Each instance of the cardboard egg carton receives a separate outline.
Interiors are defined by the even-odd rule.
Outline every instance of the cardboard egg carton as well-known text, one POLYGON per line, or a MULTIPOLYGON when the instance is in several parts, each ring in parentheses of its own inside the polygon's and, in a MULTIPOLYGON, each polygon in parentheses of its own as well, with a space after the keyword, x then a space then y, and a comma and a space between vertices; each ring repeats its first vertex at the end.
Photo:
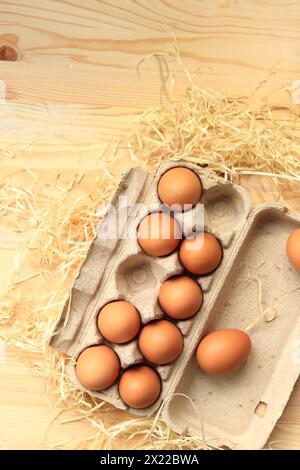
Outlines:
MULTIPOLYGON (((50 344, 72 358, 68 372, 73 382, 82 389, 75 375, 75 362, 81 351, 92 345, 104 343, 110 345, 118 355, 123 369, 131 365, 146 362, 140 353, 136 339, 125 345, 118 345, 107 342, 97 330, 97 318, 100 308, 112 300, 128 300, 139 310, 143 324, 164 316, 158 302, 158 293, 161 285, 168 277, 185 272, 178 258, 178 250, 166 257, 153 257, 143 252, 136 238, 136 230, 142 218, 149 212, 161 208, 157 193, 157 185, 162 173, 175 166, 183 166, 193 169, 201 179, 203 194, 200 203, 204 204, 204 229, 217 237, 223 246, 223 259, 217 270, 211 274, 197 278, 203 292, 203 306, 192 319, 176 322, 184 337, 183 351, 177 360, 169 365, 155 367, 162 380, 162 391, 160 397, 152 406, 142 410, 129 409, 133 414, 146 415, 153 413, 164 400, 163 418, 172 429, 181 434, 197 434, 213 445, 240 449, 244 448, 257 449, 262 447, 285 406, 300 371, 300 275, 290 266, 285 253, 285 243, 289 233, 300 224, 300 218, 279 204, 264 204, 252 211, 248 193, 239 186, 230 183, 210 171, 182 162, 170 162, 160 167, 154 176, 142 169, 134 168, 125 174, 111 202, 111 208, 99 226, 98 231, 73 287, 72 294, 63 311, 50 344), (239 371, 228 375, 214 377, 204 374, 197 366, 194 353, 196 346, 209 329, 226 328, 245 329, 257 318, 260 308, 264 308, 266 321, 262 320, 251 332, 253 347, 247 362, 239 371), (106 236, 113 215, 119 228, 118 234, 106 236), (259 305, 258 287, 263 289, 263 306, 259 305), (123 232, 124 219, 128 223, 123 232), (126 214, 125 197, 129 210, 126 214)), ((185 234, 199 228, 203 206, 198 205, 182 215, 176 212, 175 217, 183 225, 185 234)), ((128 409, 119 396, 117 383, 105 391, 89 393, 120 408, 128 409)))

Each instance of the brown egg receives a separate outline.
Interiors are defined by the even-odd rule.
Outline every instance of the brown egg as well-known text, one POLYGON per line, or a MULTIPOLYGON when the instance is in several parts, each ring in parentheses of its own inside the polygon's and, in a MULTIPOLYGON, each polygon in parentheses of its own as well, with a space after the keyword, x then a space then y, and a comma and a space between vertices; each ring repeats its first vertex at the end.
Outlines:
POLYGON ((202 294, 202 290, 200 286, 197 282, 186 276, 175 276, 165 281, 161 287, 159 293, 159 303, 165 314, 174 319, 179 320, 183 320, 192 317, 201 307, 203 298, 202 294))
POLYGON ((124 301, 114 301, 105 305, 100 311, 98 318, 98 327, 100 332, 108 341, 120 344, 128 342, 134 338, 138 333, 141 325, 140 316, 138 312, 134 306, 128 302, 124 301))
POLYGON ((99 391, 104 390, 111 386, 116 380, 120 372, 120 362, 116 353, 109 347, 105 345, 98 345, 89 347, 82 351, 77 360, 76 367, 76 374, 79 381, 85 388, 92 390, 99 391))
POLYGON ((157 320, 149 323, 142 329, 138 340, 139 348, 142 354, 148 361, 158 365, 168 364, 177 359, 181 352, 183 347, 183 337, 178 327, 172 323, 166 320, 157 320))
POLYGON ((185 239, 182 243, 179 252, 179 257, 181 262, 186 269, 193 274, 202 275, 208 274, 215 270, 219 265, 222 259, 222 249, 219 241, 210 233, 204 232, 185 239))
POLYGON ((300 228, 299 228, 297 229, 296 229, 289 235, 286 246, 287 255, 290 262, 296 270, 300 272, 300 228))
POLYGON ((159 374, 149 366, 143 364, 129 367, 122 375, 119 384, 119 393, 124 403, 133 408, 142 409, 151 405, 156 401, 160 394, 161 390, 161 380, 159 374))
POLYGON ((173 208, 173 210, 183 210, 185 205, 193 206, 200 200, 202 193, 202 186, 199 178, 194 171, 184 167, 175 167, 163 174, 158 183, 158 194, 160 199, 163 204, 173 208))
POLYGON ((213 332, 204 337, 199 344, 196 353, 197 362, 201 369, 208 374, 215 375, 225 374, 236 370, 246 361, 251 349, 251 340, 246 332, 236 329, 221 329, 213 332))
POLYGON ((161 212, 154 212, 145 217, 140 223, 138 229, 138 240, 140 245, 145 252, 153 256, 164 256, 169 254, 177 248, 181 237, 181 231, 180 226, 176 220, 168 214, 161 212))

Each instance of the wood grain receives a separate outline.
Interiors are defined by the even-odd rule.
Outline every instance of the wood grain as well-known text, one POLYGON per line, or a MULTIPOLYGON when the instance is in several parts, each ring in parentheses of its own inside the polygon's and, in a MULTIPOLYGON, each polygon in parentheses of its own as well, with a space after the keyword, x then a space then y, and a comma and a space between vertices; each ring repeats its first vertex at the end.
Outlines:
MULTIPOLYGON (((236 95, 253 93, 259 83, 268 80, 259 91, 260 95, 272 94, 272 99, 278 103, 290 103, 289 95, 281 89, 300 77, 299 31, 300 17, 300 6, 297 0, 140 0, 87 0, 36 1, 32 0, 0 1, 0 47, 11 47, 16 53, 16 61, 0 60, 0 78, 6 86, 6 105, 0 104, 0 170, 2 179, 26 165, 44 177, 54 169, 65 171, 84 171, 87 175, 82 184, 82 191, 89 191, 89 182, 100 172, 102 151, 131 127, 137 115, 147 107, 161 103, 161 78, 156 57, 149 57, 140 65, 140 76, 137 72, 137 64, 144 58, 156 52, 174 52, 174 32, 183 62, 199 85, 236 95)), ((49 424, 57 411, 48 406, 43 380, 34 377, 14 349, 8 351, 6 362, 0 365, 0 448, 45 448, 56 442, 92 432, 87 424, 79 423, 62 425, 55 421, 49 424)), ((275 448, 300 448, 300 382, 270 439, 275 448)), ((4 292, 12 275, 16 250, 24 241, 22 234, 11 235, 6 226, 0 225, 0 290, 4 292)), ((180 98, 189 82, 181 64, 169 61, 170 77, 175 73, 173 96, 180 98)), ((287 191, 286 198, 293 207, 300 207, 298 195, 287 191)), ((128 156, 120 159, 116 174, 131 163, 128 156)), ((255 195, 256 199, 272 198, 272 190, 267 194, 262 191, 261 195, 255 195)))

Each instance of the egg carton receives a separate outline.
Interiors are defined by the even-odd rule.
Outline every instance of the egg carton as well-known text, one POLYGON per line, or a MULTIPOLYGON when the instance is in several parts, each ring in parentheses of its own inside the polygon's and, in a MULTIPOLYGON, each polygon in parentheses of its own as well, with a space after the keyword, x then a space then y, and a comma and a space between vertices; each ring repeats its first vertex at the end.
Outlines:
MULTIPOLYGON (((154 176, 142 169, 134 168, 125 173, 111 202, 119 227, 124 221, 124 195, 130 210, 125 218, 128 222, 130 236, 102 237, 110 222, 111 211, 103 219, 73 287, 72 294, 63 311, 51 341, 52 346, 72 358, 68 370, 70 378, 78 388, 83 389, 75 374, 75 362, 81 351, 94 344, 109 344, 118 355, 123 369, 134 364, 147 363, 140 353, 136 339, 125 345, 111 344, 102 337, 97 327, 97 316, 102 306, 113 300, 128 300, 140 311, 142 325, 165 316, 158 303, 158 293, 161 285, 169 277, 185 272, 179 260, 178 251, 161 258, 151 256, 142 251, 135 235, 140 221, 151 211, 159 209, 161 204, 157 194, 157 184, 162 174, 172 167, 183 166, 191 169, 200 177, 203 189, 201 202, 204 206, 204 230, 213 234, 220 240, 223 250, 223 259, 217 270, 209 275, 196 277, 203 291, 203 303, 199 312, 191 319, 175 322, 183 334, 184 344, 183 351, 176 361, 169 365, 155 367, 162 380, 162 390, 159 399, 150 407, 140 410, 129 408, 130 412, 140 415, 150 415, 164 402, 162 414, 165 421, 172 429, 181 434, 196 434, 212 445, 240 449, 257 449, 262 448, 286 404, 300 371, 300 275, 290 265, 285 254, 285 244, 289 233, 300 224, 300 217, 278 204, 263 204, 252 211, 248 193, 238 185, 232 184, 208 170, 183 162, 169 162, 159 168, 154 176), (265 317, 251 332, 252 350, 248 361, 239 371, 220 377, 206 375, 197 366, 194 353, 199 340, 210 330, 220 328, 246 329, 258 316, 261 307, 265 310, 265 317), (258 293, 262 285, 263 305, 259 306, 258 293)), ((183 214, 175 213, 187 234, 196 228, 201 220, 201 205, 183 214)), ((118 408, 129 409, 118 395, 118 384, 102 392, 87 391, 97 398, 105 400, 118 408)))

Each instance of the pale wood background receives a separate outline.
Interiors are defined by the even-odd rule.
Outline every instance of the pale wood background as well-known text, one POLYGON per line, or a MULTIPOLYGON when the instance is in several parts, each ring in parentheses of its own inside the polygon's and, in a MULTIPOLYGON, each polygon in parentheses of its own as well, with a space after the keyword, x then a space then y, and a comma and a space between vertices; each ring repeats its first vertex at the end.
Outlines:
MULTIPOLYGON (((101 151, 112 139, 124 135, 130 127, 136 115, 148 107, 159 103, 161 82, 156 59, 151 58, 142 64, 140 78, 136 70, 137 62, 152 52, 173 50, 172 32, 176 35, 183 62, 200 85, 233 94, 251 94, 260 82, 269 78, 260 93, 273 92, 273 98, 277 103, 288 102, 288 95, 278 89, 300 78, 300 5, 298 0, 109 0, 102 1, 88 0, 53 1, 48 0, 0 0, 0 46, 7 45, 17 51, 18 61, 0 61, 0 78, 6 85, 6 106, 0 106, 0 169, 2 177, 25 165, 37 170, 82 170, 88 175, 94 175, 99 171, 101 151), (15 154, 13 158, 6 157, 9 150, 15 154)), ((59 424, 59 420, 49 425, 56 412, 49 407, 44 381, 34 376, 21 360, 16 350, 8 349, 5 363, 0 365, 0 448, 47 448, 53 443, 92 432, 89 425, 83 423, 59 424)), ((300 448, 300 383, 298 383, 285 411, 270 439, 276 448, 300 448)), ((13 259, 17 244, 23 240, 21 235, 12 236, 3 229, 0 233, 0 288, 4 293, 13 271, 13 259)), ((182 95, 189 81, 179 64, 172 64, 172 70, 177 70, 173 93, 176 97, 182 95)), ((291 193, 286 196, 294 207, 300 207, 298 195, 291 193)), ((117 172, 129 163, 121 160, 117 172)))

